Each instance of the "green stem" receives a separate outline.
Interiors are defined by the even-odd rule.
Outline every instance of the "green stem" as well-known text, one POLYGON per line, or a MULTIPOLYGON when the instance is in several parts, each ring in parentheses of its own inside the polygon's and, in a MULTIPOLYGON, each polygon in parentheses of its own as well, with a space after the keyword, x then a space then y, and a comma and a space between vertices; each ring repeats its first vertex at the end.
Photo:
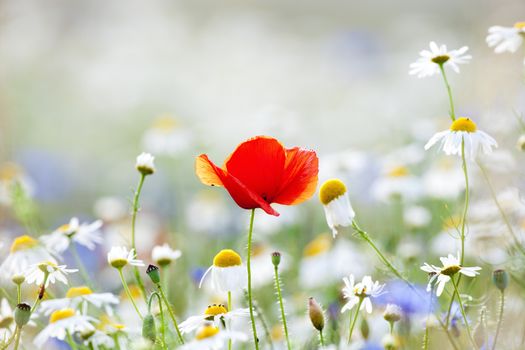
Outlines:
POLYGON ((40 290, 38 295, 32 308, 31 309, 30 314, 32 315, 33 313, 38 307, 40 303, 42 298, 44 297, 45 291, 45 286, 47 282, 49 275, 47 272, 44 277, 44 279, 42 285, 40 286, 40 290))
MULTIPOLYGON (((135 235, 136 219, 139 208, 139 199, 146 175, 141 174, 140 180, 134 195, 133 204, 132 210, 133 210, 132 214, 131 233, 131 239, 132 247, 137 255, 138 255, 135 242, 135 235)), ((134 266, 134 274, 138 285, 141 290, 144 297, 147 303, 147 298, 145 288, 137 266, 134 266)))
POLYGON ((21 285, 19 284, 17 284, 17 304, 20 304, 21 302, 21 285))
POLYGON ((15 341, 14 350, 17 350, 19 346, 21 336, 22 328, 17 326, 15 330, 16 336, 15 341))
POLYGON ((251 212, 250 223, 248 235, 247 269, 248 281, 248 298, 250 315, 253 335, 255 347, 256 350, 260 349, 259 348, 259 339, 258 339, 253 309, 252 291, 251 278, 251 250, 253 227, 254 217, 255 213, 255 209, 252 209, 251 212))
POLYGON ((274 265, 275 280, 275 284, 277 291, 281 312, 281 314, 286 341, 288 350, 291 350, 291 345, 289 339, 288 330, 285 313, 284 306, 282 298, 282 294, 280 285, 280 281, 278 271, 278 266, 274 265))
POLYGON ((475 350, 478 348, 473 338, 471 333, 470 328, 466 314, 460 294, 458 290, 457 283, 454 279, 455 278, 451 277, 451 281, 454 287, 456 293, 458 297, 458 302, 460 307, 460 311, 462 315, 465 326, 469 338, 475 350))
POLYGON ((319 333, 320 339, 320 343, 322 349, 324 346, 324 340, 322 330, 320 330, 319 333))
POLYGON ((500 331, 503 317, 504 309, 504 300, 505 300, 503 291, 501 291, 501 295, 500 308, 499 313, 497 326, 495 335, 492 347, 492 350, 495 350, 497 341, 500 331))
MULTIPOLYGON (((232 307, 232 300, 231 291, 228 291, 228 309, 229 313, 233 308, 232 307)), ((232 341, 231 337, 228 341, 228 350, 231 350, 232 348, 232 341)), ((231 321, 228 322, 231 323, 231 321)), ((230 327, 230 324, 229 325, 230 327)))
POLYGON ((461 151, 462 163, 462 167, 464 175, 465 181, 465 197, 464 208, 462 216, 461 231, 461 253, 460 264, 463 265, 464 263, 465 241, 465 232, 469 202, 469 182, 467 164, 465 154, 465 141, 462 137, 461 151))
MULTIPOLYGON (((274 345, 272 340, 271 337, 270 331, 266 322, 263 314, 261 310, 259 309, 256 301, 254 301, 253 304, 253 308, 255 313, 256 313, 260 323, 261 324, 267 340, 270 346, 270 350, 274 350, 274 345)), ((245 297, 247 300, 247 292, 246 290, 245 297)))
POLYGON ((112 337, 114 341, 115 349, 117 350, 121 350, 118 338, 118 333, 114 333, 112 337))
POLYGON ((76 344, 73 339, 69 331, 67 329, 66 331, 67 341, 69 345, 70 345, 72 350, 76 350, 77 348, 76 344))
POLYGON ((446 87, 449 100, 450 108, 450 116, 453 122, 454 120, 455 122, 455 112, 452 94, 451 88, 448 81, 444 68, 443 64, 439 64, 439 65, 444 81, 446 87))
POLYGON ((123 274, 122 269, 123 268, 119 268, 117 269, 122 282, 124 288, 127 295, 135 309, 141 320, 143 319, 143 317, 138 308, 131 293, 129 289, 126 281, 123 274))
POLYGON ((350 345, 353 332, 358 316, 360 308, 364 299, 364 298, 361 297, 358 304, 352 321, 350 325, 349 332, 348 341, 348 345, 349 343, 350 345))
POLYGON ((170 304, 169 303, 164 293, 161 285, 157 283, 157 288, 159 291, 162 299, 164 303, 165 304, 171 319, 173 323, 178 336, 179 342, 184 345, 184 340, 178 326, 178 324, 170 304))
POLYGON ((72 254, 77 265, 79 267, 80 273, 86 284, 90 287, 92 287, 91 280, 87 271, 79 255, 76 245, 74 241, 70 239, 70 246, 72 246, 72 254))
POLYGON ((165 326, 164 315, 162 305, 162 300, 158 292, 153 292, 150 296, 149 300, 148 301, 148 311, 151 315, 151 303, 155 295, 157 298, 158 303, 160 312, 161 324, 160 330, 161 332, 161 336, 162 348, 166 348, 165 335, 165 329, 164 324, 165 326))

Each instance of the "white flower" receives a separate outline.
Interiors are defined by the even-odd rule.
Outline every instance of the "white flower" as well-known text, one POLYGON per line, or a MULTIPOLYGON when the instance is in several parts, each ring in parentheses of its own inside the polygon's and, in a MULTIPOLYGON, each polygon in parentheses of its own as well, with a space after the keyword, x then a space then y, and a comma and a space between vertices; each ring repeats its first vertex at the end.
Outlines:
POLYGON ((481 151, 486 154, 492 153, 492 147, 497 147, 497 142, 485 132, 478 130, 476 125, 470 118, 462 117, 457 119, 451 124, 450 129, 436 133, 427 143, 424 148, 427 150, 440 141, 440 149, 443 149, 444 153, 448 155, 455 155, 462 156, 462 149, 464 144, 465 157, 472 160, 475 159, 479 152, 481 151))
POLYGON ((136 266, 144 266, 143 261, 135 259, 136 256, 134 248, 129 251, 129 253, 126 247, 122 247, 114 246, 107 255, 108 263, 113 267, 118 268, 122 268, 128 264, 136 266))
POLYGON ((83 315, 76 314, 73 309, 64 309, 53 312, 51 315, 49 323, 34 339, 33 343, 40 349, 50 338, 56 338, 60 340, 65 340, 67 333, 72 334, 78 330, 95 329, 92 323, 99 322, 92 317, 83 315))
POLYGON ((385 293, 383 291, 385 284, 381 285, 378 281, 373 282, 370 276, 364 276, 361 282, 355 283, 353 274, 348 277, 343 278, 345 285, 342 291, 343 291, 344 298, 348 300, 341 310, 341 314, 347 310, 350 310, 361 302, 360 310, 365 308, 368 313, 372 313, 372 303, 370 298, 379 296, 385 293))
POLYGON ((215 304, 208 306, 204 313, 200 315, 191 316, 181 323, 179 326, 182 334, 189 333, 211 322, 213 322, 218 328, 223 324, 229 325, 229 320, 236 318, 249 318, 250 316, 249 309, 246 308, 233 310, 229 311, 225 305, 219 304, 215 304))
POLYGON ((174 156, 186 150, 191 143, 192 135, 190 131, 184 128, 180 127, 175 119, 168 116, 162 116, 155 121, 151 128, 150 128, 144 133, 142 141, 144 148, 148 151, 158 155, 163 155, 174 156))
POLYGON ((372 193, 375 198, 382 201, 389 201, 400 196, 405 200, 415 200, 421 197, 423 189, 420 178, 411 174, 407 167, 401 165, 390 167, 385 168, 383 176, 379 177, 373 184, 371 190, 372 193))
POLYGON ((201 287, 205 278, 211 270, 212 288, 216 291, 225 293, 230 291, 234 291, 245 288, 247 284, 247 279, 246 270, 243 265, 240 255, 231 249, 223 249, 214 257, 213 264, 205 273, 200 281, 199 288, 201 287))
POLYGON ((144 175, 154 174, 155 170, 154 161, 154 156, 148 153, 144 152, 143 151, 136 159, 136 169, 144 175))
POLYGON ((224 330, 222 332, 218 327, 211 325, 205 325, 197 332, 195 340, 187 343, 179 348, 182 350, 217 350, 222 349, 227 341, 231 339, 233 342, 238 341, 245 342, 248 338, 244 333, 224 330))
POLYGON ((102 221, 98 220, 90 224, 85 223, 81 224, 77 218, 73 217, 68 224, 62 225, 52 233, 48 235, 44 235, 40 238, 48 250, 56 254, 63 253, 69 246, 71 240, 91 250, 95 250, 96 244, 104 243, 99 229, 102 227, 102 221))
POLYGON ((493 26, 488 29, 488 36, 486 37, 486 41, 489 47, 494 47, 495 53, 512 52, 516 52, 521 45, 525 34, 525 22, 518 22, 512 27, 493 26))
POLYGON ((50 283, 54 284, 57 280, 67 285, 68 283, 66 276, 70 273, 77 272, 79 269, 67 269, 65 265, 58 265, 52 262, 43 262, 34 264, 29 267, 25 274, 25 281, 29 284, 35 283, 37 285, 41 285, 45 282, 45 286, 46 288, 50 283))
POLYGON ((14 332, 15 328, 14 312, 10 306, 8 300, 2 297, 0 304, 0 341, 3 339, 7 339, 14 332))
POLYGON ((439 46, 434 42, 430 42, 430 50, 423 50, 419 53, 421 57, 415 62, 411 64, 409 74, 411 75, 415 75, 419 78, 430 76, 440 73, 440 65, 449 66, 457 73, 459 73, 459 69, 458 64, 468 63, 468 61, 473 57, 465 54, 469 47, 465 46, 459 49, 448 51, 446 45, 439 46))
POLYGON ((40 309, 44 315, 48 315, 55 311, 60 309, 71 308, 76 309, 80 306, 84 307, 89 303, 98 309, 102 309, 107 314, 111 316, 113 312, 112 306, 119 304, 119 299, 111 293, 94 293, 88 286, 80 286, 78 287, 73 287, 68 290, 65 298, 52 299, 41 301, 40 309))
POLYGON ((355 213, 350 203, 345 184, 340 179, 331 179, 324 182, 320 189, 319 194, 320 201, 323 205, 328 226, 329 226, 334 237, 338 234, 338 227, 346 227, 351 225, 355 216, 355 213))
POLYGON ((402 317, 403 316, 403 312, 401 307, 395 304, 387 304, 387 305, 383 314, 383 317, 386 321, 391 322, 395 322, 399 321, 402 317))
POLYGON ((460 265, 459 252, 457 257, 451 254, 448 255, 448 257, 441 257, 440 259, 443 265, 442 268, 426 263, 422 266, 421 265, 421 270, 434 275, 430 278, 427 287, 427 291, 431 291, 432 282, 437 279, 437 285, 436 295, 439 296, 441 295, 444 289, 446 283, 451 280, 451 277, 458 272, 466 276, 470 277, 474 277, 480 273, 476 271, 481 270, 481 267, 463 267, 460 265))
POLYGON ((181 254, 180 250, 174 250, 166 243, 161 246, 155 246, 152 250, 152 260, 157 264, 161 266, 165 266, 170 264, 173 261, 179 258, 181 254))

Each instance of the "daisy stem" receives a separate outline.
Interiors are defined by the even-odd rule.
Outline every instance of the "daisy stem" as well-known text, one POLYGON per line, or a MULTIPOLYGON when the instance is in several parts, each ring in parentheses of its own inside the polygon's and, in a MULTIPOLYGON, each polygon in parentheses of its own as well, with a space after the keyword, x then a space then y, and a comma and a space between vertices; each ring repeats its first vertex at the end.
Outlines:
POLYGON ((249 231, 248 234, 247 270, 248 280, 248 298, 250 315, 253 335, 255 347, 256 350, 260 349, 259 348, 259 339, 258 339, 253 309, 252 291, 251 278, 251 250, 253 227, 254 217, 255 213, 255 209, 252 209, 251 211, 249 231))
MULTIPOLYGON (((231 291, 228 291, 228 311, 231 311, 232 309, 232 300, 231 291)), ((231 350, 232 348, 232 341, 231 337, 228 341, 228 350, 231 350)))
POLYGON ((76 350, 77 348, 76 344, 73 339, 70 332, 66 329, 67 342, 70 346, 72 350, 76 350))
POLYGON ((505 300, 504 296, 504 292, 502 289, 501 293, 500 308, 499 313, 497 326, 495 335, 492 347, 492 350, 495 350, 497 341, 500 331, 503 317, 504 309, 504 300, 505 300))
MULTIPOLYGON (((136 219, 139 208, 139 199, 146 175, 145 174, 141 174, 140 180, 134 195, 132 211, 131 235, 132 247, 137 255, 138 255, 135 242, 135 235, 136 219)), ((137 266, 134 266, 134 274, 138 285, 141 290, 145 300, 147 303, 147 298, 145 288, 142 280, 137 266)))
POLYGON ((320 344, 323 349, 324 346, 324 340, 322 330, 319 331, 320 340, 320 344))
POLYGON ((176 319, 172 309, 164 293, 161 285, 157 283, 157 287, 160 293, 162 299, 164 303, 165 304, 171 319, 173 323, 178 336, 178 338, 181 344, 184 344, 184 340, 181 333, 176 319))
POLYGON ((116 350, 121 350, 120 345, 118 338, 118 333, 114 333, 112 337, 114 341, 115 347, 116 350))
POLYGON ((278 271, 278 266, 274 264, 275 280, 275 284, 277 291, 280 307, 282 321, 288 350, 291 350, 291 347, 289 339, 288 330, 285 313, 282 297, 280 282, 278 271))
POLYGON ((30 311, 31 316, 33 313, 38 307, 41 301, 41 300, 44 296, 45 292, 45 288, 49 275, 49 273, 45 273, 42 285, 40 286, 40 290, 38 295, 33 306, 30 311))
POLYGON ((122 283, 126 293, 131 302, 135 309, 141 320, 143 319, 143 317, 139 310, 129 289, 126 281, 123 274, 122 269, 123 268, 119 268, 117 269, 122 283))
POLYGON ((20 304, 21 302, 21 284, 17 284, 17 304, 20 304))
POLYGON ((466 314, 460 294, 458 290, 457 283, 454 279, 455 278, 450 279, 454 287, 457 297, 460 308, 460 309, 468 336, 475 350, 476 349, 478 348, 473 338, 471 333, 470 328, 466 314))
POLYGON ((439 64, 439 65, 444 81, 447 90, 450 106, 450 116, 453 122, 454 120, 455 122, 455 112, 452 94, 451 88, 448 81, 443 64, 439 64))
POLYGON ((348 340, 348 345, 349 343, 350 345, 353 332, 358 316, 360 308, 364 299, 364 298, 361 297, 359 300, 354 316, 351 323, 350 324, 348 340))
MULTIPOLYGON (((460 264, 462 265, 464 264, 465 242, 465 232, 467 216, 469 204, 469 182, 467 164, 465 154, 465 141, 462 137, 461 151, 462 161, 462 167, 464 175, 465 181, 465 199, 463 212, 462 216, 461 227, 461 251, 460 264)), ((458 282, 459 284, 459 279, 458 282)))
POLYGON ((80 273, 86 284, 90 287, 92 287, 91 280, 87 271, 79 255, 78 250, 75 243, 71 239, 70 244, 71 247, 72 245, 72 254, 77 265, 79 267, 80 273))

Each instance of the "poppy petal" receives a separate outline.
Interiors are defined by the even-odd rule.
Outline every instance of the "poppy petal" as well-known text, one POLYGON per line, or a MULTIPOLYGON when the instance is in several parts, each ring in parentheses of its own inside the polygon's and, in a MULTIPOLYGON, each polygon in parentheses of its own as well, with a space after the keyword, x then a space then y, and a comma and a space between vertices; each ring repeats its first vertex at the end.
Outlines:
POLYGON ((291 149, 286 149, 286 159, 285 170, 278 196, 274 198, 274 202, 286 205, 291 205, 300 203, 310 198, 316 191, 318 179, 318 157, 314 151, 296 147, 291 149))
POLYGON ((195 171, 197 176, 203 184, 211 186, 223 186, 222 180, 220 178, 217 173, 217 168, 209 159, 206 154, 201 154, 196 158, 195 167, 195 171))

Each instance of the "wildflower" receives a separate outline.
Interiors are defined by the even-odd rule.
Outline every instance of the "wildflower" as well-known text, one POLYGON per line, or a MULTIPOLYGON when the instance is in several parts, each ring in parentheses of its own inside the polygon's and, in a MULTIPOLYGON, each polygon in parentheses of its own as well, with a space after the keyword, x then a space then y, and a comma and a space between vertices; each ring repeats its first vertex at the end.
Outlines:
POLYGON ((191 316, 184 321, 179 326, 182 334, 189 333, 202 326, 213 322, 218 327, 221 325, 226 325, 230 323, 227 321, 237 318, 250 318, 249 309, 245 308, 245 309, 228 310, 226 306, 222 304, 214 304, 207 307, 203 314, 199 315, 191 316))
POLYGON ((28 324, 30 319, 31 313, 31 307, 29 304, 25 303, 21 303, 17 305, 17 306, 14 313, 14 318, 16 323, 18 327, 22 327, 27 324, 28 324))
POLYGON ((439 46, 434 42, 430 42, 430 50, 422 50, 420 53, 420 58, 415 62, 409 65, 411 69, 409 72, 410 75, 417 75, 418 78, 421 78, 434 75, 439 73, 441 68, 447 66, 453 69, 457 73, 459 73, 459 68, 458 64, 465 64, 473 57, 469 55, 465 55, 469 47, 464 46, 459 49, 448 51, 446 45, 439 46))
POLYGON ((159 155, 164 155, 173 156, 182 152, 190 146, 192 139, 192 135, 188 129, 181 127, 177 120, 169 116, 161 116, 155 120, 152 126, 144 133, 142 141, 144 148, 150 152, 159 155))
POLYGON ((195 167, 196 173, 202 183, 212 186, 224 186, 238 206, 245 209, 261 208, 268 214, 278 216, 278 212, 269 205, 275 203, 286 205, 293 205, 298 204, 310 198, 315 191, 317 185, 318 159, 314 151, 304 149, 296 147, 287 150, 276 138, 264 136, 258 136, 241 143, 227 159, 222 169, 210 161, 207 155, 203 154, 197 157, 195 167))
POLYGON ((129 251, 129 253, 126 247, 120 247, 116 246, 111 248, 111 249, 107 256, 108 262, 111 266, 118 269, 122 268, 128 264, 136 266, 144 266, 144 263, 140 260, 135 259, 136 256, 134 248, 129 251))
POLYGON ((213 265, 209 267, 202 277, 199 286, 200 289, 204 280, 211 270, 212 288, 219 292, 227 292, 245 288, 247 283, 247 277, 245 267, 244 269, 240 255, 231 249, 223 249, 213 258, 213 265))
POLYGON ((360 309, 361 311, 364 307, 368 313, 372 313, 372 305, 371 298, 375 298, 385 293, 383 291, 385 284, 381 285, 378 281, 373 282, 370 276, 364 276, 361 282, 355 283, 354 276, 350 275, 347 279, 347 277, 343 278, 345 286, 342 291, 343 291, 344 298, 348 300, 341 310, 341 314, 347 310, 351 310, 355 305, 360 304, 360 309))
POLYGON ((399 165, 395 166, 390 166, 386 168, 382 176, 377 179, 372 186, 371 192, 376 199, 383 201, 388 201, 394 198, 398 198, 400 197, 406 200, 415 200, 421 197, 423 189, 422 186, 421 179, 411 173, 407 167, 403 165, 399 165))
POLYGON ((13 201, 13 190, 15 186, 19 186, 19 188, 25 196, 31 197, 35 191, 35 182, 28 176, 20 165, 13 162, 6 162, 0 165, 0 204, 7 205, 11 205, 13 201))
POLYGON ((351 205, 350 202, 345 184, 340 179, 331 179, 324 182, 320 189, 319 194, 320 201, 323 205, 328 226, 329 226, 332 232, 334 238, 338 232, 338 227, 346 227, 352 224, 355 214, 351 205))
POLYGON ((50 283, 54 284, 57 280, 67 285, 68 283, 66 276, 70 273, 77 272, 79 269, 67 269, 65 265, 58 265, 54 262, 46 261, 48 262, 43 262, 30 266, 26 272, 25 277, 28 284, 34 283, 38 285, 46 284, 43 286, 47 288, 50 283))
POLYGON ((486 41, 489 47, 494 47, 495 53, 512 52, 516 52, 523 42, 523 38, 525 34, 525 22, 517 22, 511 27, 493 26, 488 29, 488 36, 486 37, 486 41))
POLYGON ((92 317, 78 314, 70 308, 58 310, 52 313, 49 320, 49 324, 35 337, 33 342, 39 349, 51 338, 56 338, 60 340, 65 340, 67 333, 72 334, 79 328, 85 329, 88 328, 94 329, 92 323, 96 323, 98 321, 92 317))
POLYGON ((48 315, 57 310, 68 308, 78 309, 79 307, 83 307, 89 303, 98 309, 102 309, 109 315, 113 314, 112 306, 119 304, 119 299, 111 293, 94 293, 88 286, 79 286, 77 287, 71 287, 66 293, 65 298, 61 298, 46 300, 42 301, 40 308, 44 315, 48 315))
POLYGON ((27 235, 23 235, 15 238, 10 248, 9 254, 0 266, 1 276, 10 279, 14 276, 22 276, 31 265, 44 261, 48 261, 56 264, 57 263, 55 259, 39 241, 27 235))
POLYGON ((496 287, 501 291, 503 292, 508 286, 509 282, 509 277, 507 272, 506 271, 502 269, 498 269, 498 270, 493 271, 493 282, 496 287))
POLYGON ((174 250, 166 243, 161 246, 157 246, 153 247, 152 254, 152 259, 154 262, 162 267, 169 265, 173 261, 179 258, 181 254, 180 250, 174 250))
POLYGON ((425 146, 425 150, 427 150, 441 140, 441 147, 445 154, 462 156, 462 149, 464 148, 465 156, 470 159, 474 159, 481 149, 483 153, 487 154, 492 152, 492 147, 497 147, 497 143, 491 136, 480 130, 478 130, 476 124, 470 119, 465 117, 461 117, 452 122, 449 130, 442 131, 437 133, 429 140, 425 146))
POLYGON ((481 270, 481 267, 462 267, 459 262, 459 252, 457 257, 451 254, 448 255, 448 257, 441 257, 440 259, 443 265, 442 268, 425 263, 420 269, 430 274, 433 274, 428 283, 427 287, 427 291, 431 291, 432 282, 437 279, 437 285, 436 295, 439 296, 441 295, 444 289, 446 283, 451 280, 452 276, 459 272, 464 275, 470 277, 474 277, 480 273, 476 271, 481 270))
POLYGON ((383 318, 388 322, 393 323, 398 321, 402 318, 403 314, 401 307, 395 304, 387 304, 387 305, 383 314, 383 318))
POLYGON ((103 239, 99 230, 102 225, 102 221, 98 220, 90 224, 85 223, 80 224, 78 218, 74 217, 68 223, 61 226, 52 233, 48 235, 44 235, 40 238, 48 250, 54 253, 59 254, 67 250, 71 241, 73 241, 91 250, 94 250, 96 245, 103 243, 103 239))
POLYGON ((179 348, 182 350, 218 350, 223 348, 226 342, 230 340, 235 341, 241 341, 243 342, 247 340, 247 336, 243 333, 225 330, 221 330, 217 327, 213 325, 208 324, 200 328, 197 332, 194 341, 189 342, 179 348))
POLYGON ((148 153, 142 152, 136 159, 136 168, 141 174, 146 175, 150 175, 154 173, 155 171, 154 160, 154 156, 148 153))
POLYGON ((323 330, 325 322, 324 317, 324 313, 321 307, 316 300, 312 297, 310 297, 308 301, 308 311, 310 320, 312 324, 317 330, 321 332, 323 330))
POLYGON ((15 316, 13 311, 7 299, 2 298, 0 302, 0 339, 7 339, 15 330, 15 316))

